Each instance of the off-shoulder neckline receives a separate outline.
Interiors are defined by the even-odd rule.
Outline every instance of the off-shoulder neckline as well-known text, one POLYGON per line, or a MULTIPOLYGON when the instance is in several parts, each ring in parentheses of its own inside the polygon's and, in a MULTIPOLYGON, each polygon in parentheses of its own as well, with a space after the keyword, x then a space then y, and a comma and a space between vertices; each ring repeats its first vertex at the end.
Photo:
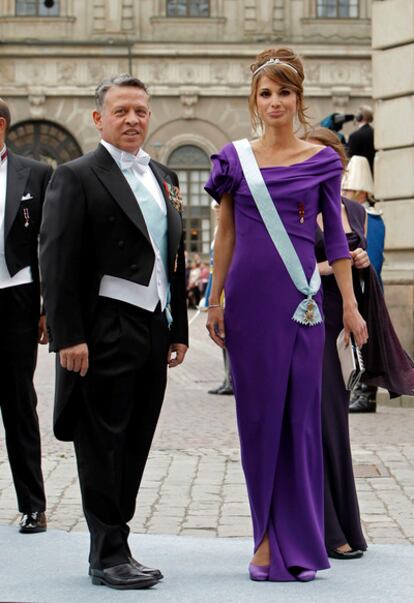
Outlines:
MULTIPOLYGON (((298 166, 300 166, 310 161, 318 156, 327 150, 327 149, 332 150, 330 146, 324 146, 324 147, 306 159, 305 160, 288 165, 284 165, 266 166, 262 167, 258 166, 260 170, 279 169, 286 169, 298 166)), ((256 161, 257 163, 257 158, 256 161)))

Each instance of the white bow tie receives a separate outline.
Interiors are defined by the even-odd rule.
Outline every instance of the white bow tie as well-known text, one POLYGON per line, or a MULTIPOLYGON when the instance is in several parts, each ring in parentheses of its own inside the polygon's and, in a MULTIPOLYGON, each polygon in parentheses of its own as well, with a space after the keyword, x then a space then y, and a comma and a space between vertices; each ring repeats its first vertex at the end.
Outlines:
POLYGON ((150 156, 142 150, 136 155, 122 151, 120 159, 120 164, 121 170, 126 170, 131 168, 135 169, 138 173, 143 174, 149 164, 150 160, 150 156))

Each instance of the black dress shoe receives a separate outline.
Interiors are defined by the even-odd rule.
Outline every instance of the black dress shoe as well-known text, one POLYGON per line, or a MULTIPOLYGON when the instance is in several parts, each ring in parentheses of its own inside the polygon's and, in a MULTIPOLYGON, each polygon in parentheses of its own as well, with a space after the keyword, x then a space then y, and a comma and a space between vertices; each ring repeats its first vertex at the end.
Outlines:
POLYGON ((350 404, 349 409, 349 413, 376 413, 376 403, 369 400, 368 396, 363 394, 356 399, 350 404))
POLYGON ((34 512, 30 513, 24 513, 20 521, 20 527, 19 531, 26 534, 31 533, 36 533, 45 532, 47 528, 46 516, 44 512, 34 512))
POLYGON ((132 557, 129 557, 129 561, 132 566, 137 569, 144 574, 151 576, 159 580, 163 579, 163 575, 159 569, 151 568, 148 567, 142 564, 132 557))
POLYGON ((158 583, 157 579, 140 571, 130 563, 124 563, 112 567, 101 570, 94 569, 90 569, 90 573, 92 580, 92 584, 97 585, 104 585, 116 589, 123 590, 142 589, 149 588, 158 583))
POLYGON ((215 389, 209 390, 208 391, 209 394, 220 395, 233 395, 233 391, 232 387, 226 385, 222 385, 215 389))
POLYGON ((223 388, 224 387, 223 384, 215 388, 210 390, 209 389, 207 393, 209 394, 218 395, 223 388))
POLYGON ((341 552, 337 550, 329 550, 328 553, 328 557, 335 559, 343 560, 358 559, 362 557, 363 555, 363 551, 359 550, 353 550, 346 552, 341 552))

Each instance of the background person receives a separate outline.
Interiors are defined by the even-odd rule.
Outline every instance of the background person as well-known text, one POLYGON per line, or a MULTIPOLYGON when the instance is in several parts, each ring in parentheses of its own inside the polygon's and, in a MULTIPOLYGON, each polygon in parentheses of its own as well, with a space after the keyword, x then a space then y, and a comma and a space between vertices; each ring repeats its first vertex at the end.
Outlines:
POLYGON ((38 237, 45 191, 52 172, 51 167, 37 161, 16 155, 8 149, 5 142, 11 119, 8 105, 0 98, 0 310, 3 318, 0 339, 0 374, 1 386, 0 403, 5 433, 6 445, 16 493, 19 511, 23 514, 20 521, 20 532, 25 533, 45 532, 46 528, 46 502, 41 465, 41 447, 39 426, 36 408, 37 398, 33 383, 33 378, 36 365, 38 343, 47 344, 45 316, 41 316, 38 256, 38 237))
MULTIPOLYGON (((354 478, 349 430, 349 405, 350 393, 345 388, 336 346, 336 340, 343 327, 342 319, 343 311, 341 294, 334 277, 332 268, 326 258, 323 217, 319 213, 316 240, 316 255, 322 279, 323 295, 323 308, 325 320, 325 341, 322 380, 322 431, 324 458, 324 497, 325 543, 329 557, 343 560, 360 558, 367 547, 361 526, 359 508, 354 478)), ((366 215, 364 208, 357 203, 342 197, 341 213, 343 229, 346 235, 352 259, 353 282, 357 297, 361 296, 361 270, 371 265, 366 250, 366 241, 365 237, 366 215)), ((347 161, 344 147, 333 132, 325 128, 317 127, 308 132, 306 139, 315 144, 321 144, 331 147, 338 155, 345 170, 347 161)))
MULTIPOLYGON (((218 387, 208 390, 208 393, 214 395, 233 395, 233 389, 229 354, 225 346, 222 349, 223 356, 224 376, 223 382, 218 387)), ((213 279, 214 265, 214 237, 210 249, 210 273, 203 303, 203 308, 207 311, 211 292, 213 279)), ((217 232, 220 216, 220 204, 213 200, 210 207, 214 210, 216 224, 214 235, 215 238, 217 232)), ((224 304, 224 293, 220 302, 224 304)))
MULTIPOLYGON (((367 250, 371 263, 377 274, 382 285, 381 274, 384 258, 385 234, 385 226, 382 217, 382 211, 375 209, 374 190, 374 184, 367 158, 359 155, 352 155, 342 180, 342 189, 344 196, 363 205, 367 214, 367 250)), ((376 401, 377 388, 360 382, 358 387, 352 392, 349 410, 353 413, 368 413, 376 411, 376 401)))
POLYGON ((251 144, 246 140, 227 145, 214 157, 212 173, 205 188, 221 205, 220 221, 215 243, 213 283, 207 325, 211 337, 221 347, 227 346, 231 358, 242 459, 251 508, 254 532, 254 555, 249 567, 252 580, 307 581, 314 579, 317 570, 329 567, 323 536, 323 467, 320 406, 324 329, 319 310, 322 301, 314 249, 317 211, 321 208, 324 216, 327 253, 343 296, 345 329, 354 333, 359 344, 364 344, 367 338, 366 326, 358 311, 353 291, 348 246, 342 227, 340 209, 340 180, 342 168, 339 158, 333 150, 302 141, 294 133, 295 119, 305 126, 303 91, 304 70, 301 60, 292 50, 281 48, 262 52, 251 67, 252 77, 249 105, 253 124, 261 126, 262 136, 251 144), (257 207, 263 197, 267 200, 270 193, 270 216, 279 211, 283 229, 294 247, 275 245, 257 207), (253 197, 250 170, 254 170, 254 181, 263 193, 253 197), (226 297, 225 317, 220 302, 224 284, 226 297))
POLYGON ((358 110, 355 116, 354 121, 357 129, 350 134, 348 141, 348 155, 351 159, 355 155, 365 157, 368 161, 372 175, 374 172, 374 160, 375 156, 374 137, 374 130, 372 125, 373 119, 373 111, 371 107, 367 105, 362 105, 358 110))

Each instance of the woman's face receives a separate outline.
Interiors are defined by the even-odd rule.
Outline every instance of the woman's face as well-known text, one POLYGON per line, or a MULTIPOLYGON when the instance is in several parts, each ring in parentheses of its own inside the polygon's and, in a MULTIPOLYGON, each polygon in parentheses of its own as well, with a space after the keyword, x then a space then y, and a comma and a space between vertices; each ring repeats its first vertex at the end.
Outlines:
POLYGON ((259 79, 256 97, 257 112, 265 127, 281 127, 292 124, 296 115, 297 109, 297 97, 295 92, 285 87, 282 83, 278 83, 268 77, 264 75, 259 79))

